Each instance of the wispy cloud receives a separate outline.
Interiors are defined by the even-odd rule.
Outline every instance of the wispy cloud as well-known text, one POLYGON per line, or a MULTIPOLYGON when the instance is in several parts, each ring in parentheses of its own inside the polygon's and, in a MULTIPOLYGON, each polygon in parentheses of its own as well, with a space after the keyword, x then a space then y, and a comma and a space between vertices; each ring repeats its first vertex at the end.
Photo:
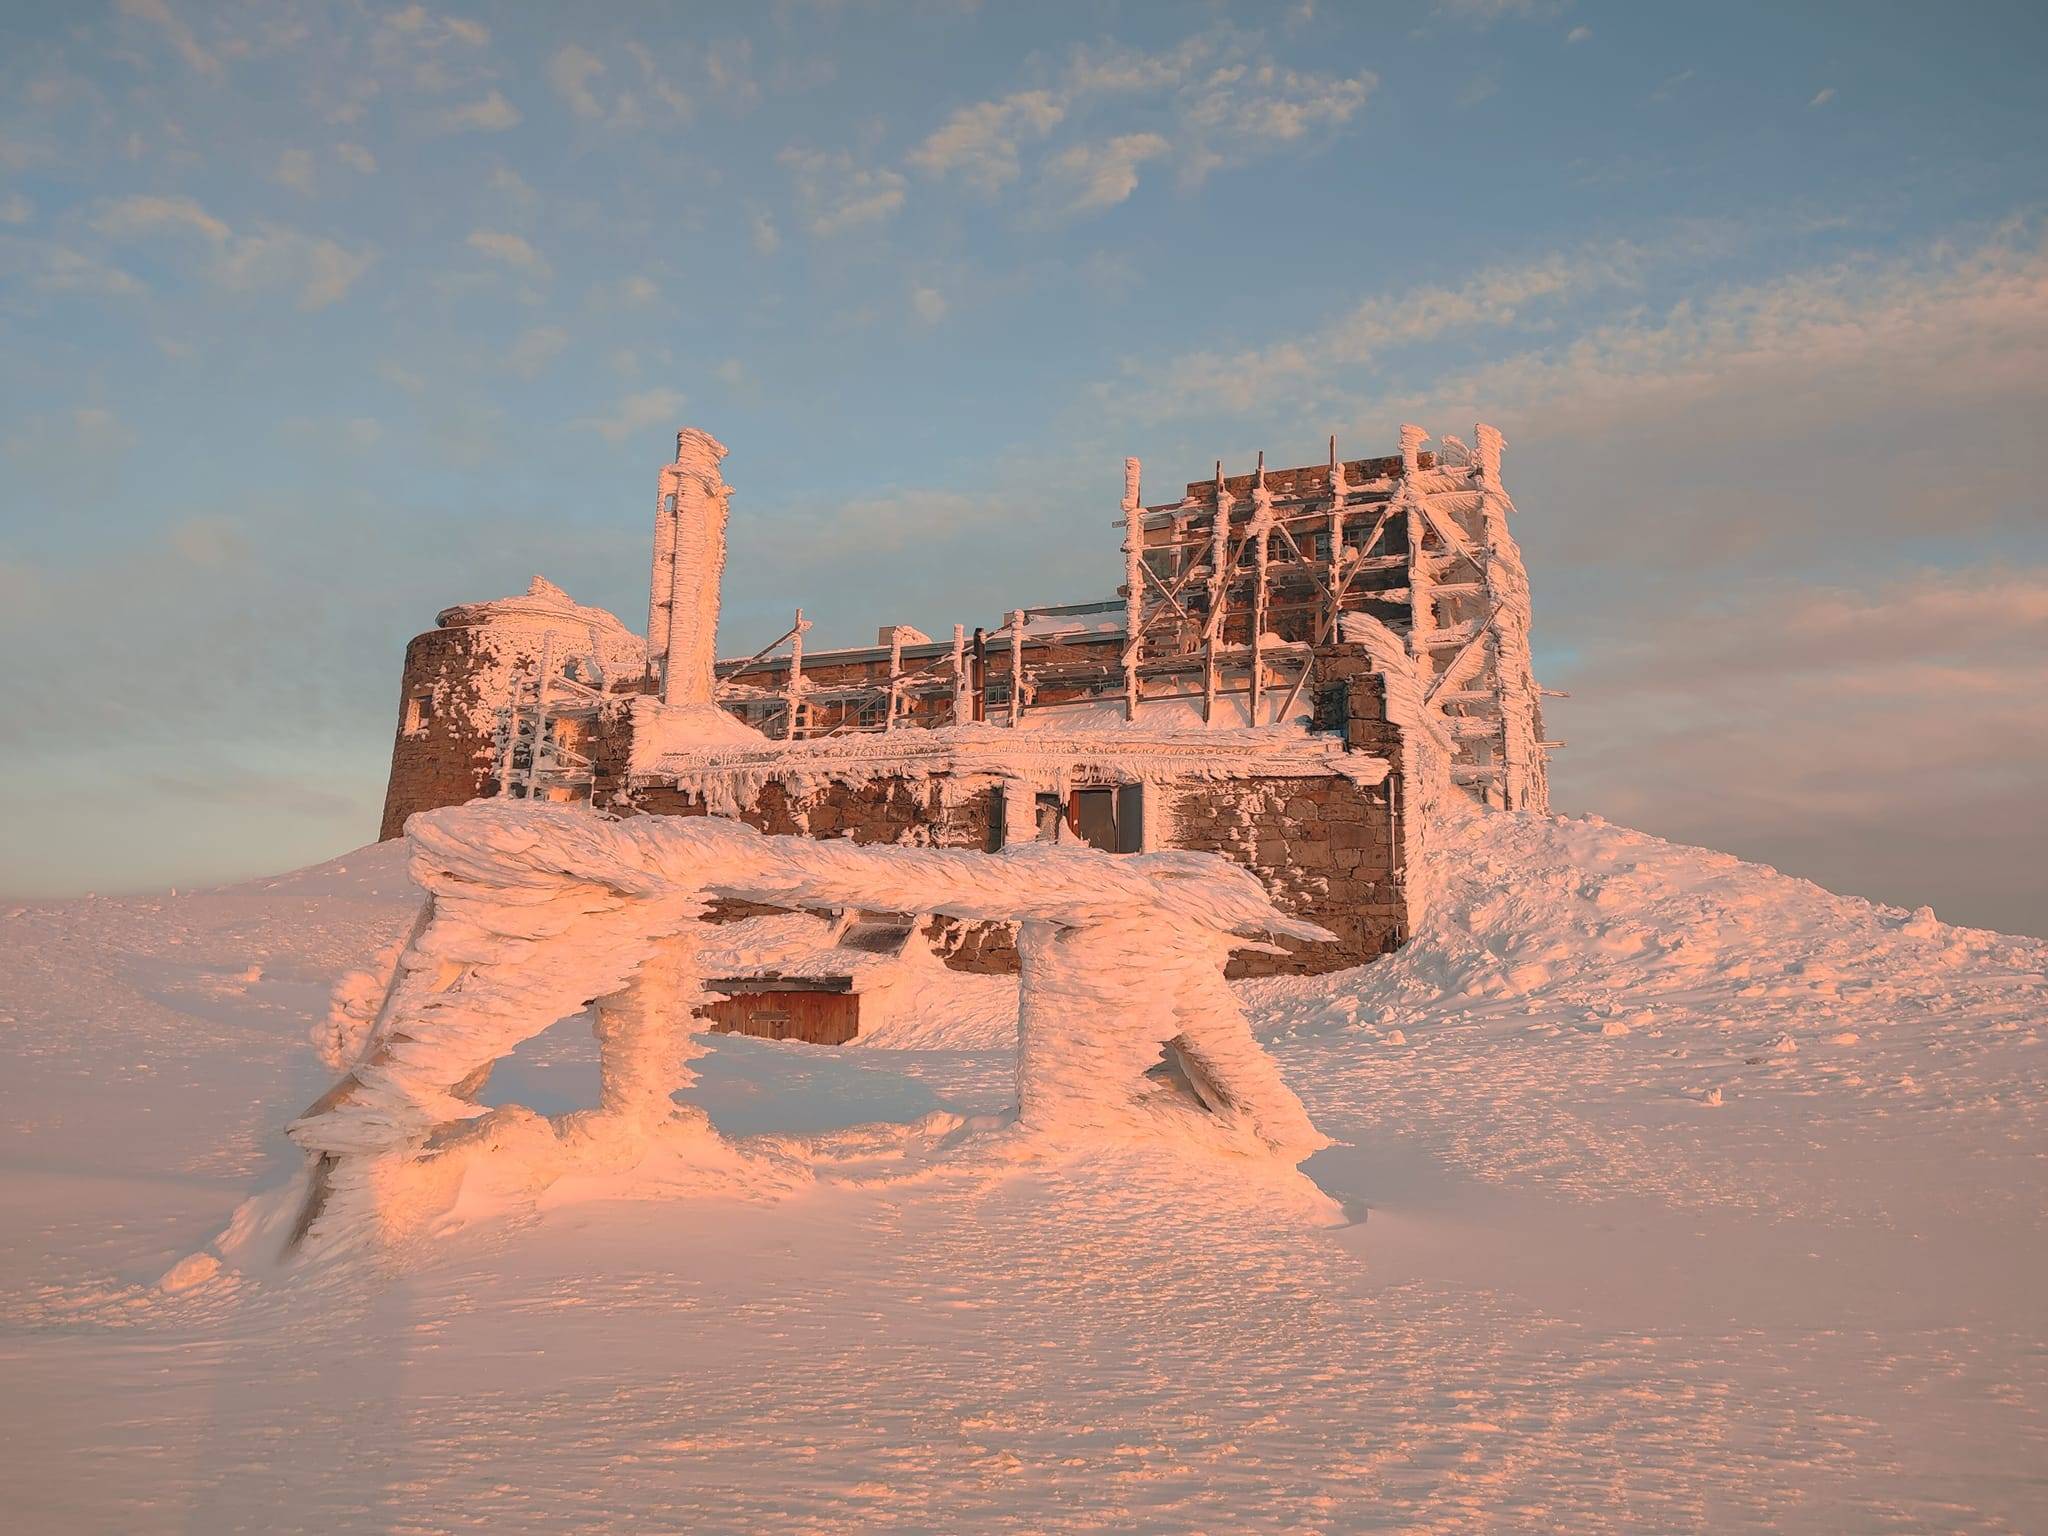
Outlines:
POLYGON ((507 366, 520 377, 530 379, 538 376, 554 358, 566 348, 570 339, 567 331, 554 325, 529 328, 519 336, 507 351, 507 366))
POLYGON ((1234 352, 1198 351, 1177 356, 1147 372, 1143 382, 1115 394, 1139 414, 1155 417, 1282 405, 1356 375, 1391 347, 1470 332, 1510 327, 1541 307, 1601 289, 1633 286, 1647 258, 1642 247, 1618 241, 1573 252, 1557 252, 1523 264, 1485 268, 1452 285, 1432 285, 1368 297, 1313 332, 1234 352))
POLYGON ((1825 106, 1833 101, 1837 93, 1833 86, 1821 88, 1808 102, 1809 108, 1817 108, 1825 106))
POLYGON ((228 225, 210 214, 194 199, 183 196, 134 195, 115 200, 103 207, 92 219, 92 226, 103 234, 125 238, 169 232, 193 233, 218 243, 225 243, 233 234, 228 225))
POLYGON ((1174 158, 1184 185, 1350 122, 1377 84, 1372 73, 1328 74, 1291 69, 1261 55, 1234 30, 1220 26, 1154 52, 1108 44, 1077 51, 1053 83, 958 107, 909 154, 907 165, 933 179, 953 178, 991 195, 1025 175, 1025 157, 1061 131, 1136 111, 1145 121, 1048 147, 1032 181, 1036 209, 1072 213, 1110 207, 1129 199, 1143 163, 1174 158))
POLYGON ((630 41, 623 51, 632 62, 634 85, 618 86, 604 58, 576 42, 559 47, 549 58, 546 73, 550 87, 576 117, 619 127, 639 126, 653 119, 658 110, 670 122, 689 115, 689 99, 673 81, 670 70, 644 45, 630 41))
POLYGON ((1021 142, 1042 139, 1064 118, 1066 107, 1046 90, 1032 90, 959 108, 909 155, 911 165, 932 176, 958 173, 969 185, 991 192, 1018 178, 1021 142))
POLYGON ((1625 604, 1584 636, 1580 663, 1551 673, 1574 697, 1558 709, 1573 745, 1560 762, 1570 798, 1632 825, 1768 857, 1833 886, 1912 904, 1930 899, 1950 921, 2048 921, 2037 881, 2002 855, 1996 830, 2024 824, 2039 790, 2037 765, 2048 753, 2048 714, 2038 707, 2043 658, 2048 656, 2048 567, 1974 565, 1958 569, 1905 571, 1852 584, 1766 579, 1687 595, 1658 586, 1654 602, 1625 604))
POLYGON ((440 119, 442 126, 451 131, 504 131, 514 127, 522 120, 521 113, 494 87, 481 99, 444 110, 440 119))
POLYGON ((337 303, 376 260, 373 250, 347 248, 332 240, 265 221, 240 234, 188 196, 144 195, 120 198, 104 205, 92 219, 92 228, 114 239, 131 240, 164 235, 196 236, 213 249, 206 269, 217 286, 232 292, 250 292, 279 288, 296 290, 299 309, 312 311, 337 303))
POLYGON ((273 174, 278 182, 303 195, 312 193, 314 180, 314 158, 310 152, 302 149, 285 149, 279 154, 273 174))
POLYGON ((586 418, 579 424, 597 432, 609 442, 617 444, 632 436, 659 428, 674 429, 679 423, 686 399, 680 391, 670 388, 656 388, 623 396, 603 417, 586 418))
POLYGON ((60 296, 137 297, 147 292, 145 285, 130 273, 99 256, 56 241, 0 236, 0 277, 12 278, 37 293, 60 296))
POLYGON ((794 146, 780 152, 777 161, 788 169, 793 179, 796 198, 807 228, 813 236, 827 237, 884 221, 900 210, 906 197, 906 178, 893 170, 860 165, 847 150, 824 151, 794 146))
POLYGON ((1144 162, 1166 155, 1171 147, 1165 138, 1155 133, 1137 133, 1118 136, 1103 142, 1075 144, 1051 159, 1040 181, 1040 191, 1049 210, 1056 214, 1071 214, 1111 207, 1126 201, 1139 185, 1139 168, 1144 162))
POLYGON ((192 30, 170 7, 165 0, 119 0, 119 9, 122 14, 148 22, 158 28, 179 58, 196 73, 218 79, 224 75, 224 65, 220 59, 201 45, 192 30))
POLYGON ((485 229, 475 229, 467 238, 467 245, 482 255, 536 277, 545 278, 551 275, 550 263, 523 237, 514 233, 485 229))

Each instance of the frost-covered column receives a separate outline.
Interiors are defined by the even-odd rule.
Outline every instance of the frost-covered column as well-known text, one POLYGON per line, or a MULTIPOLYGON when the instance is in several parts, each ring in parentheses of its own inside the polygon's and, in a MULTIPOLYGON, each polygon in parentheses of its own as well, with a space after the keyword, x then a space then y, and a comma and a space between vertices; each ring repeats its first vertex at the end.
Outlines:
MULTIPOLYGON (((672 1093, 696 1081, 688 1062, 702 1051, 694 1011, 706 999, 699 983, 694 930, 684 930, 666 938, 625 989, 596 1003, 594 1031, 599 1050, 600 1110, 607 1117, 646 1125, 669 1118, 674 1109, 672 1093)), ((687 919, 694 925, 701 910, 687 919)))
POLYGON ((1215 473, 1215 509, 1211 524, 1210 567, 1208 586, 1209 610, 1206 626, 1203 717, 1205 724, 1213 722, 1218 684, 1219 652, 1223 639, 1223 629, 1227 605, 1229 524, 1234 500, 1226 490, 1220 460, 1215 473))
POLYGON ((1010 695, 1008 703, 1008 723, 1012 728, 1018 724, 1023 704, 1024 680, 1023 660, 1024 610, 1012 610, 1009 617, 1010 661, 1010 695))
POLYGON ((966 662, 966 641, 964 624, 957 623, 953 626, 952 649, 953 684, 952 689, 952 724, 959 724, 972 718, 966 662))
POLYGON ((1251 623, 1247 726, 1260 725, 1260 710, 1264 692, 1263 649, 1268 593, 1270 538, 1274 522, 1273 499, 1265 484, 1262 451, 1257 479, 1252 498, 1253 510, 1247 533, 1254 541, 1255 575, 1251 623))
POLYGON ((1493 680, 1501 726, 1502 797, 1508 808, 1548 812, 1547 764, 1542 739, 1541 690, 1534 680, 1530 647, 1531 601, 1526 571, 1507 520, 1512 504, 1501 479, 1504 440, 1498 430, 1482 423, 1475 428, 1475 476, 1480 493, 1479 516, 1480 560, 1488 597, 1487 625, 1491 633, 1493 680))
POLYGON ((1335 640, 1342 606, 1345 510, 1349 492, 1342 463, 1336 456, 1333 438, 1331 457, 1330 484, 1331 503, 1328 534, 1329 546, 1327 578, 1331 605, 1326 637, 1335 640))
POLYGON ((798 608, 795 613, 791 636, 791 657, 785 692, 785 725, 784 736, 786 740, 801 739, 800 717, 806 684, 803 675, 804 635, 811 626, 810 622, 804 619, 802 610, 798 608))
POLYGON ((730 489, 718 468, 727 451, 722 443, 697 428, 678 431, 676 460, 662 470, 650 590, 649 653, 662 678, 662 702, 673 705, 710 705, 713 700, 713 670, 730 489))
POLYGON ((1140 489, 1141 465, 1138 458, 1128 457, 1124 460, 1125 486, 1122 504, 1124 535, 1126 606, 1126 643, 1123 654, 1126 720, 1135 719, 1139 695, 1138 662, 1141 655, 1143 595, 1143 524, 1140 489))
POLYGON ((1427 661, 1432 655, 1430 644, 1435 627, 1432 574, 1425 548, 1427 521, 1416 482, 1419 476, 1419 450, 1428 433, 1419 426, 1404 423, 1399 430, 1403 483, 1398 493, 1405 507, 1405 525, 1408 544, 1409 589, 1411 616, 1409 647, 1413 654, 1427 661))
POLYGON ((1142 908, 1103 922, 1075 928, 1041 920, 1020 924, 1019 1125, 1023 1130, 1063 1140, 1085 1141, 1139 1132, 1191 1135, 1296 1161, 1327 1144, 1255 1040, 1222 971, 1231 947, 1228 935, 1142 908), (1181 1069, 1200 1104, 1145 1075, 1169 1055, 1181 1069))

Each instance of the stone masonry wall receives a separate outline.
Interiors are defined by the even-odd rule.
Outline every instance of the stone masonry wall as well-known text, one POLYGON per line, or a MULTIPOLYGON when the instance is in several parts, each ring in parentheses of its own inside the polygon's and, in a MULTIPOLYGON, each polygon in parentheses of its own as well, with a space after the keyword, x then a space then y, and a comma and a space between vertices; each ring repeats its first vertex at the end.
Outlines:
POLYGON ((1311 778, 1264 777, 1193 784, 1180 789, 1171 803, 1175 847, 1216 853, 1253 871, 1281 908, 1314 921, 1338 935, 1335 943, 1280 942, 1288 954, 1239 953, 1229 966, 1231 976, 1315 974, 1362 964, 1397 947, 1407 936, 1404 901, 1386 786, 1364 787, 1336 774, 1311 778))
POLYGON ((464 803, 494 788, 491 741, 472 727, 480 702, 475 685, 477 630, 462 627, 431 630, 416 637, 407 647, 387 792, 378 838, 385 841, 401 835, 406 818, 417 811, 464 803), (407 731, 408 711, 414 699, 425 700, 418 729, 407 731))

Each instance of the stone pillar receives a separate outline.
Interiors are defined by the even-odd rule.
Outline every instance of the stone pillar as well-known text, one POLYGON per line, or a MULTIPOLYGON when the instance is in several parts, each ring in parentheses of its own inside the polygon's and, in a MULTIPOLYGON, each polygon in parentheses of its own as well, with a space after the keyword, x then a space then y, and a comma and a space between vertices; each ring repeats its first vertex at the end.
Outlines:
POLYGON ((728 449, 699 428, 678 431, 676 460, 661 472, 650 587, 648 642, 650 661, 661 677, 663 701, 673 706, 713 703, 713 671, 730 487, 723 481, 719 466, 728 449))

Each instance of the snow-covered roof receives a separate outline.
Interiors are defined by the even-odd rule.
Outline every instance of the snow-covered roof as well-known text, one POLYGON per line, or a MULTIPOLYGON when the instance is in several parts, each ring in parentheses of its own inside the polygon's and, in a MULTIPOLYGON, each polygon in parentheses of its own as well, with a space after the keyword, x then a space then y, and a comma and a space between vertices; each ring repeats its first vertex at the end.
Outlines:
POLYGON ((438 627, 476 626, 503 622, 551 624, 597 630, 608 640, 625 640, 640 646, 640 638, 610 611, 576 602, 567 592, 541 575, 535 575, 524 593, 482 602, 453 605, 437 615, 438 627))

